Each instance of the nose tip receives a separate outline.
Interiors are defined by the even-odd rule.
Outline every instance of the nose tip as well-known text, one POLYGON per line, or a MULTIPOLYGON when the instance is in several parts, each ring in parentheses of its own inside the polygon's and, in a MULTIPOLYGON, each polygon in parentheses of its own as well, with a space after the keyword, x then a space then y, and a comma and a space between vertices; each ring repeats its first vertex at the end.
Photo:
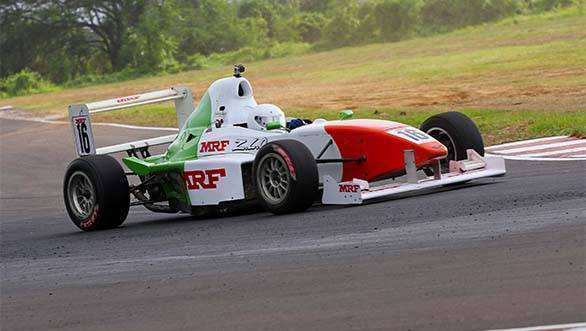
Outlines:
POLYGON ((447 156, 448 151, 446 147, 442 144, 438 142, 431 142, 426 144, 420 145, 421 151, 425 156, 426 154, 428 159, 432 159, 439 158, 447 156))

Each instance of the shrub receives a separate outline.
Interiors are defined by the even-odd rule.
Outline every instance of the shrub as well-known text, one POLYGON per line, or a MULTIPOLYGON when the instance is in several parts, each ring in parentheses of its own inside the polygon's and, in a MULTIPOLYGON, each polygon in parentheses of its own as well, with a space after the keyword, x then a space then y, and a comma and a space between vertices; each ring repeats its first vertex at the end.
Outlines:
POLYGON ((69 81, 62 86, 65 87, 79 87, 97 84, 111 83, 120 81, 124 81, 137 78, 139 77, 148 76, 148 74, 140 70, 127 68, 120 71, 114 73, 108 74, 90 74, 79 76, 69 81))
POLYGON ((266 58, 266 51, 261 48, 255 47, 244 47, 238 50, 222 53, 214 53, 208 56, 208 63, 211 65, 234 64, 238 63, 249 62, 266 58))
POLYGON ((557 8, 570 6, 574 4, 578 4, 579 1, 571 0, 530 0, 529 3, 529 7, 534 11, 539 12, 544 11, 548 11, 557 8))
POLYGON ((295 28, 298 32, 301 38, 305 42, 310 43, 314 43, 318 41, 322 38, 322 31, 327 21, 324 15, 320 13, 311 13, 303 12, 298 15, 295 19, 295 28))
POLYGON ((444 31, 471 25, 480 24, 516 14, 521 10, 524 3, 520 0, 426 0, 421 10, 421 16, 425 26, 434 28, 435 30, 444 31))
POLYGON ((324 28, 324 37, 322 42, 329 46, 334 47, 348 46, 356 42, 361 37, 356 35, 360 25, 360 21, 357 16, 358 8, 354 6, 337 8, 334 12, 332 19, 328 22, 324 28))
POLYGON ((374 15, 379 31, 379 37, 381 41, 396 41, 405 38, 415 29, 417 22, 417 11, 416 2, 411 0, 384 0, 377 4, 374 9, 374 15))
POLYGON ((246 47, 233 51, 221 53, 214 53, 207 56, 198 53, 192 55, 187 58, 187 62, 185 68, 191 70, 198 70, 216 66, 250 62, 271 58, 278 58, 293 55, 299 55, 308 52, 311 48, 310 44, 302 43, 286 42, 284 43, 276 43, 272 46, 267 48, 251 47, 246 47))
POLYGON ((208 58, 204 55, 197 53, 187 57, 187 59, 186 68, 190 70, 200 70, 205 68, 208 67, 208 58))
POLYGON ((295 55, 298 55, 306 53, 311 49, 311 45, 307 43, 300 43, 287 42, 283 43, 275 43, 272 47, 267 50, 266 54, 268 58, 278 58, 295 55))
POLYGON ((28 69, 24 69, 19 72, 9 76, 0 81, 0 91, 9 96, 15 96, 36 93, 47 92, 55 90, 57 88, 42 78, 42 76, 38 73, 28 69))

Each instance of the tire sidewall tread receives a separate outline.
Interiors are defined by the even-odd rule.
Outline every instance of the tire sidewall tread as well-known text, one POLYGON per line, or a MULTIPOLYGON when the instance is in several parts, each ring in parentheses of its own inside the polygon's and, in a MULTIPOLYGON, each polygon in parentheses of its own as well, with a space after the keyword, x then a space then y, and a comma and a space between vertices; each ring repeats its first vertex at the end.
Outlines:
POLYGON ((304 211, 312 205, 318 192, 319 178, 317 167, 314 157, 310 150, 301 142, 294 140, 278 140, 265 145, 256 155, 253 167, 253 177, 255 181, 257 199, 262 206, 267 210, 275 214, 286 214, 304 211), (283 201, 276 204, 271 203, 265 200, 256 181, 259 162, 263 157, 270 153, 274 153, 279 155, 284 159, 288 166, 292 166, 295 173, 294 177, 289 174, 291 188, 290 187, 283 201))
POLYGON ((121 166, 113 157, 106 155, 90 155, 73 160, 69 165, 64 179, 63 188, 63 194, 67 212, 74 224, 81 229, 85 231, 89 231, 107 229, 116 227, 123 223, 128 214, 130 203, 130 196, 128 188, 128 181, 124 172, 121 166), (97 211, 92 212, 92 215, 84 220, 78 218, 69 206, 68 189, 68 184, 70 176, 77 171, 83 172, 87 175, 95 189, 97 211), (91 217, 95 217, 93 223, 86 227, 81 225, 91 217))
POLYGON ((484 145, 482 137, 478 128, 474 122, 467 116, 459 112, 445 112, 428 118, 420 127, 421 130, 427 133, 430 128, 438 127, 446 131, 452 139, 456 149, 456 160, 467 159, 467 150, 472 149, 483 156, 484 154, 484 145))

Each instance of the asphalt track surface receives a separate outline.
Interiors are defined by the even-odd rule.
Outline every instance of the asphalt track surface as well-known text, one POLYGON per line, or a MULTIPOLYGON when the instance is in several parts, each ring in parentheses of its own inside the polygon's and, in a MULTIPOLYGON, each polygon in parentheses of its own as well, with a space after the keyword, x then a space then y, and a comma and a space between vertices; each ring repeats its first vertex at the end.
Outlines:
MULTIPOLYGON (((507 161, 509 174, 503 178, 482 180, 458 189, 446 189, 438 193, 406 197, 357 207, 313 207, 307 213, 277 217, 264 212, 209 219, 151 213, 139 207, 133 208, 123 228, 86 234, 76 229, 65 214, 61 193, 61 179, 74 151, 68 126, 0 119, 1 330, 90 329, 192 329, 299 329, 474 330, 578 322, 586 320, 586 197, 585 162, 533 162, 507 161)), ((96 126, 95 133, 100 145, 154 136, 158 133, 96 126)))

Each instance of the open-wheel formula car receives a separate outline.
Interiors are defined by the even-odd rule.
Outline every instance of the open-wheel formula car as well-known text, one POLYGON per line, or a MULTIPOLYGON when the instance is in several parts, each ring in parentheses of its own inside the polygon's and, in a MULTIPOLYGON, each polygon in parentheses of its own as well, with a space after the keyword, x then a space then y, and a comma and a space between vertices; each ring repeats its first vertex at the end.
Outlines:
MULTIPOLYGON (((181 87, 86 104, 70 105, 69 111, 78 158, 71 162, 65 174, 63 189, 67 212, 74 223, 84 231, 118 227, 126 218, 131 205, 142 205, 154 212, 198 214, 209 209, 227 209, 249 204, 257 204, 276 214, 302 212, 318 200, 325 204, 359 204, 372 199, 412 191, 466 182, 479 178, 505 175, 505 164, 502 158, 484 155, 483 141, 475 124, 462 113, 449 112, 430 117, 418 129, 398 122, 366 119, 317 120, 288 119, 276 105, 256 104, 250 82, 241 76, 244 66, 236 66, 234 76, 214 81, 194 109, 192 94, 188 88, 181 87), (91 114, 174 100, 180 131, 176 134, 100 148, 95 147, 90 118, 91 114), (150 155, 149 146, 170 144, 163 155, 150 155), (108 154, 125 152, 128 156, 121 159, 129 171, 108 154), (127 176, 137 176, 136 184, 130 184, 127 176), (404 176, 407 180, 377 182, 404 176)), ((349 117, 351 112, 342 112, 343 117, 349 117)))

